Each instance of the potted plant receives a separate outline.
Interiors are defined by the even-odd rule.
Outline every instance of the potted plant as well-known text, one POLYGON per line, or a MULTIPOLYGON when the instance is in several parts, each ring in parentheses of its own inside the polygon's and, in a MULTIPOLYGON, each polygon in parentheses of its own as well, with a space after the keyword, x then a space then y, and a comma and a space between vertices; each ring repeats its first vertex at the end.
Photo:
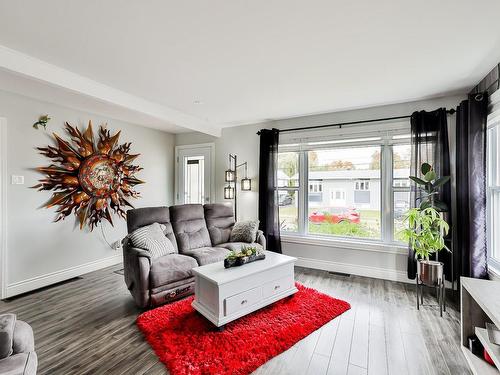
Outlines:
POLYGON ((449 226, 436 209, 432 207, 422 208, 411 208, 406 215, 405 219, 408 223, 408 227, 402 231, 403 238, 407 240, 414 251, 418 263, 417 274, 421 282, 429 286, 436 286, 443 276, 443 263, 438 261, 433 261, 429 259, 431 255, 445 249, 450 251, 445 243, 445 237, 449 230, 449 226))
POLYGON ((231 251, 228 255, 224 260, 224 267, 227 268, 235 267, 239 266, 259 260, 265 259, 265 253, 256 247, 248 246, 249 247, 243 246, 240 252, 235 251, 231 251))
POLYGON ((438 261, 433 261, 429 259, 431 255, 444 249, 450 252, 452 251, 445 245, 445 238, 449 231, 449 226, 445 219, 444 214, 448 209, 446 204, 439 200, 439 188, 450 181, 450 176, 438 177, 431 165, 427 163, 423 163, 421 169, 422 179, 415 176, 410 176, 411 180, 421 187, 422 196, 420 198, 420 203, 418 208, 409 209, 404 219, 408 222, 408 227, 402 231, 403 238, 405 238, 415 253, 417 261, 417 276, 423 284, 430 286, 436 286, 439 280, 443 279, 443 263, 438 261))

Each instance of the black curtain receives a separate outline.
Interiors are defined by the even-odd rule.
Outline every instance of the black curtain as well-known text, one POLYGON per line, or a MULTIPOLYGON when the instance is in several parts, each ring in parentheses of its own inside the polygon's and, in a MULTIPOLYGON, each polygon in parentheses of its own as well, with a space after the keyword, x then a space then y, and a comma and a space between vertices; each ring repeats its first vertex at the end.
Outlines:
POLYGON ((260 131, 259 181, 259 213, 260 229, 264 232, 267 242, 267 249, 278 253, 282 252, 281 248, 279 214, 277 183, 277 171, 278 155, 279 133, 277 129, 264 129, 260 131))
MULTIPOLYGON (((441 108, 430 112, 422 111, 414 112, 411 117, 410 121, 411 125, 411 162, 410 175, 422 178, 420 170, 422 163, 429 163, 436 172, 439 177, 450 175, 450 161, 447 122, 447 112, 445 108, 441 108)), ((440 190, 440 200, 444 202, 448 207, 448 211, 445 215, 446 221, 451 225, 451 183, 447 183, 440 190)), ((408 278, 413 279, 416 277, 416 270, 417 266, 413 250, 409 248, 408 252, 407 269, 408 278)), ((451 256, 442 250, 439 255, 439 260, 445 263, 445 272, 448 280, 452 276, 451 256)), ((411 196, 410 201, 413 206, 419 207, 422 191, 412 181, 411 196)), ((451 247, 451 239, 448 243, 448 247, 451 247)))
POLYGON ((457 199, 457 222, 455 226, 456 234, 455 248, 456 268, 460 276, 479 278, 487 278, 487 248, 486 225, 486 124, 488 100, 486 93, 470 94, 467 100, 463 101, 457 109, 456 125, 457 137, 456 187, 457 199))

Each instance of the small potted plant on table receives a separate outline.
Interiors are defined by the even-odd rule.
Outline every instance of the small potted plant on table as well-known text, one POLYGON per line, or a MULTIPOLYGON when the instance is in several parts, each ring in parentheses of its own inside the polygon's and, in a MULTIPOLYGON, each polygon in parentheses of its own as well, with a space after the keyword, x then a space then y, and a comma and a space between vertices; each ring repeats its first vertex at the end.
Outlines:
POLYGON ((247 247, 243 246, 240 252, 235 251, 231 251, 228 255, 224 260, 224 267, 227 268, 236 267, 259 260, 265 259, 265 253, 261 250, 256 247, 249 246, 247 247))

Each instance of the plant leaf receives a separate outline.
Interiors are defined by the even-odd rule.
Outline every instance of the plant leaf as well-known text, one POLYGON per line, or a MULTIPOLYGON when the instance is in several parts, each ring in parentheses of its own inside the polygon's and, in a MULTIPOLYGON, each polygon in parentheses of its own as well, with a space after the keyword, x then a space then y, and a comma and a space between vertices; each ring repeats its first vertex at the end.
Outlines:
POLYGON ((426 182, 423 180, 417 177, 413 176, 409 176, 410 179, 416 183, 420 185, 426 185, 426 182))
POLYGON ((434 186, 434 190, 435 189, 443 185, 449 181, 450 180, 450 176, 445 176, 436 180, 433 186, 434 186))
POLYGON ((432 170, 432 166, 431 165, 427 163, 423 163, 421 166, 421 171, 422 175, 426 175, 428 172, 432 170))
POLYGON ((424 179, 428 182, 430 182, 436 179, 437 175, 436 174, 433 170, 431 170, 424 175, 424 179))
POLYGON ((443 211, 447 211, 448 209, 448 208, 447 204, 441 201, 435 200, 434 202, 434 206, 437 210, 442 212, 443 211))
POLYGON ((429 201, 425 201, 420 204, 420 209, 423 210, 424 210, 431 207, 431 203, 429 201))

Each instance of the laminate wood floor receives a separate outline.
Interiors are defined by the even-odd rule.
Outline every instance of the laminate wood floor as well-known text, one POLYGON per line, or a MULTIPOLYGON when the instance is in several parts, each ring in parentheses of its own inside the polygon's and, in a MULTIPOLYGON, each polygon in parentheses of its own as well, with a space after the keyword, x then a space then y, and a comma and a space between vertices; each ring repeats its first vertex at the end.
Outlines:
MULTIPOLYGON (((296 268, 296 279, 303 284, 351 303, 352 309, 322 327, 258 369, 255 374, 367 375, 444 374, 453 375, 470 374, 459 346, 459 313, 456 307, 449 306, 442 319, 436 307, 426 306, 416 311, 414 285, 355 276, 347 277, 334 275, 324 271, 296 268)), ((115 266, 87 274, 80 278, 6 301, 0 302, 0 311, 17 313, 19 319, 29 322, 34 329, 39 365, 39 374, 143 374, 147 375, 167 373, 136 327, 135 318, 141 312, 135 307, 123 281, 123 276, 114 272, 121 267, 115 266)), ((427 293, 424 303, 434 303, 434 297, 427 293)))

